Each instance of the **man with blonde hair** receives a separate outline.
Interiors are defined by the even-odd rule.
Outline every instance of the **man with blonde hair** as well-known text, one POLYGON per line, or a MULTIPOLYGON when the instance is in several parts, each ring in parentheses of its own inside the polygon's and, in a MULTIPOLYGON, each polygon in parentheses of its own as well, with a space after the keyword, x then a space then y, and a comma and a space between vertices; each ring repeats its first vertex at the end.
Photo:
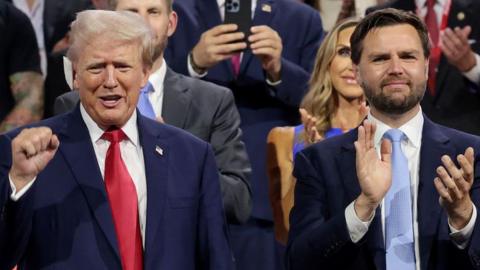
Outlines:
POLYGON ((178 129, 160 124, 141 115, 136 108, 141 88, 147 83, 154 53, 152 32, 139 16, 131 13, 107 11, 85 11, 78 14, 76 21, 72 25, 72 44, 68 54, 74 69, 74 85, 80 93, 80 103, 73 111, 0 136, 0 153, 11 153, 0 157, 0 269, 10 269, 15 263, 27 269, 122 269, 126 270, 157 269, 231 269, 233 264, 227 238, 219 183, 213 154, 208 144, 178 129))
MULTIPOLYGON (((177 15, 172 9, 172 0, 146 0, 142 1, 130 0, 109 0, 111 9, 132 11, 142 16, 152 29, 156 35, 155 47, 156 53, 148 84, 141 93, 144 99, 140 98, 138 105, 141 113, 187 131, 199 138, 211 144, 214 151, 219 173, 222 195, 227 222, 231 224, 243 223, 249 218, 251 210, 251 194, 248 180, 251 173, 251 169, 244 144, 241 140, 240 117, 234 102, 234 97, 230 90, 212 83, 188 77, 177 73, 169 68, 163 57, 163 52, 167 43, 167 39, 175 32, 177 21, 177 15)), ((79 99, 77 91, 72 91, 57 98, 55 109, 56 113, 66 112, 74 108, 79 99)))

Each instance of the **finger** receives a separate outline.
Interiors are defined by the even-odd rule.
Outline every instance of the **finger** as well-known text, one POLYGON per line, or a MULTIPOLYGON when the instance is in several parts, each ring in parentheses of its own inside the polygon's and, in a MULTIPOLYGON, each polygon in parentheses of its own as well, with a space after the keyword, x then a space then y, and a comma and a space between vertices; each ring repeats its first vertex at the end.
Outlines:
POLYGON ((25 141, 21 143, 20 148, 21 152, 27 157, 27 159, 32 157, 36 155, 37 153, 36 147, 34 145, 31 141, 25 141))
POLYGON ((272 28, 266 25, 258 25, 250 28, 250 31, 254 34, 265 32, 275 32, 272 28))
MULTIPOLYGON (((212 38, 211 40, 211 44, 214 45, 219 45, 231 43, 238 41, 242 41, 244 38, 244 33, 240 32, 236 32, 232 33, 228 33, 217 36, 212 38)), ((244 42, 236 42, 239 43, 246 43, 244 42)))
POLYGON ((278 55, 279 55, 279 53, 277 49, 271 48, 260 48, 258 49, 252 49, 252 54, 259 56, 267 56, 274 57, 278 55))
POLYGON ((60 142, 57 135, 52 135, 51 138, 49 145, 47 149, 52 150, 57 150, 60 144, 60 142))
POLYGON ((439 166, 436 170, 437 174, 439 178, 447 189, 452 199, 455 200, 463 198, 463 192, 460 191, 457 186, 455 182, 456 182, 449 174, 445 168, 444 166, 439 166))
POLYGON ((313 127, 312 130, 314 133, 314 142, 317 142, 323 140, 323 135, 322 137, 318 131, 317 131, 316 127, 313 127))
POLYGON ((300 108, 299 111, 301 118, 302 123, 306 124, 304 123, 306 123, 308 113, 307 112, 304 108, 300 108))
POLYGON ((387 162, 387 163, 391 163, 392 145, 389 139, 382 139, 380 150, 381 160, 387 162))
POLYGON ((368 140, 368 147, 371 148, 369 149, 374 148, 374 137, 376 129, 376 124, 373 122, 371 122, 370 127, 370 132, 368 140))
POLYGON ((441 181, 439 177, 435 177, 434 182, 435 187, 441 198, 450 203, 454 202, 453 201, 448 190, 444 185, 442 181, 441 181))
POLYGON ((455 32, 459 35, 461 39, 466 40, 468 43, 468 37, 470 34, 472 30, 471 26, 468 25, 462 28, 457 27, 455 28, 455 32))
POLYGON ((364 125, 360 126, 359 125, 358 131, 357 140, 355 143, 355 147, 357 152, 359 152, 363 153, 365 148, 365 126, 364 128, 365 122, 364 125))
POLYGON ((222 24, 217 26, 216 26, 207 31, 208 34, 213 36, 217 36, 222 34, 235 31, 238 29, 238 25, 234 24, 222 24))
POLYGON ((457 155, 457 160, 461 168, 462 175, 463 181, 459 181, 457 184, 458 188, 464 193, 469 192, 471 184, 472 184, 473 180, 473 168, 472 164, 469 163, 467 159, 464 155, 457 155))
POLYGON ((281 44, 279 44, 273 40, 269 39, 262 39, 264 40, 259 40, 250 44, 250 48, 253 50, 264 48, 280 49, 281 44))
POLYGON ((212 47, 210 52, 214 54, 232 54, 232 56, 234 52, 237 52, 246 48, 247 46, 248 45, 244 42, 239 42, 241 43, 232 43, 220 45, 218 45, 214 47, 212 47))
POLYGON ((452 55, 454 55, 455 49, 455 45, 452 39, 454 38, 453 35, 452 33, 451 35, 451 31, 447 31, 448 29, 441 34, 441 40, 440 44, 443 49, 448 51, 452 55))
POLYGON ((446 29, 445 32, 447 37, 453 46, 452 50, 453 49, 460 51, 463 51, 465 48, 465 43, 468 47, 468 41, 467 41, 464 43, 462 42, 461 37, 462 37, 460 33, 460 35, 456 32, 455 32, 450 29, 446 29))

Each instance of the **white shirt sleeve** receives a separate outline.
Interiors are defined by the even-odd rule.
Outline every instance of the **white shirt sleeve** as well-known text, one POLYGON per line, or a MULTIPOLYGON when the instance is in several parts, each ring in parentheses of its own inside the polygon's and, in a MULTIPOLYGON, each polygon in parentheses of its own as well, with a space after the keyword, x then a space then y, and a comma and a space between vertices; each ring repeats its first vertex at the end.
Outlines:
POLYGON ((349 204, 345 210, 345 215, 347 226, 349 233, 351 239, 353 243, 356 243, 362 239, 365 234, 366 234, 373 219, 375 215, 372 215, 372 216, 369 221, 365 222, 362 221, 357 215, 355 211, 354 206, 355 201, 353 201, 353 202, 349 204))
POLYGON ((450 237, 453 243, 460 249, 465 249, 467 246, 472 235, 477 216, 477 211, 475 205, 473 205, 473 211, 470 220, 465 227, 459 230, 457 230, 451 226, 450 221, 451 220, 448 220, 448 224, 450 229, 450 237))
POLYGON ((26 185, 19 191, 17 192, 16 188, 9 174, 9 179, 11 190, 12 188, 12 194, 11 192, 10 199, 13 201, 17 201, 30 189, 34 182, 36 178, 36 177, 26 185))
POLYGON ((187 57, 187 64, 189 75, 194 78, 201 78, 205 77, 208 73, 208 71, 203 72, 205 73, 200 74, 196 72, 195 71, 192 66, 191 59, 189 54, 187 57))
POLYGON ((475 54, 476 63, 474 67, 468 71, 463 73, 464 76, 469 80, 477 85, 480 85, 480 56, 477 54, 475 54))

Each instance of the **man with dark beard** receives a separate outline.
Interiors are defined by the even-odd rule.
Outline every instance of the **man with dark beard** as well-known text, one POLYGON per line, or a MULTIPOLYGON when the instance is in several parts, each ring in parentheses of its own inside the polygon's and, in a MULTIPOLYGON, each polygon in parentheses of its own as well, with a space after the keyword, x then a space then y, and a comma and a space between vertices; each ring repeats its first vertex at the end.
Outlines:
POLYGON ((320 142, 298 154, 295 163, 294 175, 297 179, 294 207, 290 217, 291 224, 287 254, 288 269, 400 269, 404 270, 435 269, 480 269, 480 240, 478 232, 477 211, 480 201, 479 158, 480 138, 435 124, 422 114, 420 103, 426 88, 429 60, 429 46, 426 26, 416 15, 393 9, 387 9, 372 13, 362 20, 351 37, 352 59, 357 80, 363 87, 371 109, 367 120, 358 128, 344 135, 320 142))

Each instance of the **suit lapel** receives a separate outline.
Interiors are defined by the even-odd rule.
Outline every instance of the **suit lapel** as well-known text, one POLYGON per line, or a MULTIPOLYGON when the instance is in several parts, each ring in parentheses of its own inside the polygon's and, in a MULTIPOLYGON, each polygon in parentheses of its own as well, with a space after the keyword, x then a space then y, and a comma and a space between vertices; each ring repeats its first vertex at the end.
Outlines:
POLYGON ((441 163, 441 156, 445 154, 454 154, 448 145, 449 140, 434 123, 425 117, 422 138, 422 143, 420 155, 420 165, 418 191, 417 206, 418 212, 417 216, 419 233, 419 240, 421 264, 421 269, 427 269, 430 253, 435 237, 438 232, 438 228, 441 210, 438 200, 439 196, 433 181, 436 176, 436 169, 441 163))
POLYGON ((145 269, 149 269, 148 265, 150 260, 149 254, 154 254, 158 257, 158 252, 153 251, 164 250, 169 247, 164 247, 161 242, 155 241, 157 233, 164 228, 159 225, 164 223, 162 222, 164 215, 164 210, 167 197, 168 168, 169 150, 166 138, 162 138, 155 126, 150 123, 148 119, 138 114, 138 127, 140 140, 143 150, 147 187, 147 211, 146 220, 145 243, 145 269))
POLYGON ((183 129, 190 106, 191 101, 191 97, 187 90, 189 90, 188 86, 183 84, 180 75, 174 72, 167 67, 167 71, 165 76, 164 87, 164 95, 162 109, 162 116, 165 122, 176 127, 183 129))
POLYGON ((64 128, 61 132, 61 142, 60 151, 64 157, 71 169, 76 181, 81 189, 94 216, 110 245, 117 255, 118 259, 120 260, 118 247, 111 210, 107 196, 104 184, 88 130, 81 116, 78 104, 75 110, 71 112, 64 128))
MULTIPOLYGON (((270 22, 274 15, 276 11, 276 5, 275 0, 258 0, 253 19, 252 26, 265 25, 270 25, 270 22)), ((250 49, 244 50, 244 52, 240 66, 239 74, 243 74, 246 70, 248 65, 252 59, 253 55, 250 49)))
MULTIPOLYGON (((336 160, 337 168, 342 178, 347 195, 347 203, 351 202, 357 198, 361 191, 358 181, 355 167, 356 161, 356 152, 353 144, 357 137, 357 133, 358 129, 356 129, 349 133, 350 139, 343 145, 341 154, 336 156, 336 160)), ((376 269, 385 269, 385 253, 383 236, 382 232, 381 215, 381 209, 379 206, 375 212, 375 216, 366 235, 366 244, 376 266, 376 269)))

